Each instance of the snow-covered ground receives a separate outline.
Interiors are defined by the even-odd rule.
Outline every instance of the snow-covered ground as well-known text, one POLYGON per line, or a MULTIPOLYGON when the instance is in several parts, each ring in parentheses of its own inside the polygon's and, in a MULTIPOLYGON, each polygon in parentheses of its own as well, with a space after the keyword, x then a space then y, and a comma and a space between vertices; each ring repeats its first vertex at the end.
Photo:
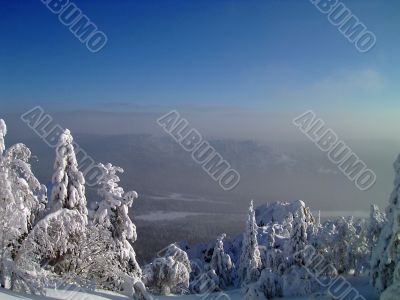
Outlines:
POLYGON ((23 300, 27 299, 42 300, 64 299, 73 300, 107 300, 105 299, 112 300, 121 300, 130 299, 127 297, 119 294, 106 291, 93 291, 85 293, 83 292, 66 291, 60 290, 50 290, 50 289, 46 291, 46 296, 35 296, 17 293, 6 290, 0 288, 0 300, 23 300))
MULTIPOLYGON (((0 300, 23 300, 27 299, 42 300, 53 300, 57 299, 74 300, 121 300, 130 299, 127 297, 116 293, 105 291, 93 291, 85 293, 68 291, 52 290, 47 290, 47 296, 33 296, 16 293, 6 290, 0 288, 0 300)), ((379 298, 372 286, 369 285, 368 278, 357 278, 351 277, 347 280, 364 296, 366 300, 378 300, 379 298)), ((173 300, 177 299, 188 300, 206 300, 212 298, 199 295, 185 295, 183 296, 154 296, 154 300, 173 300)), ((314 296, 316 297, 310 296, 279 298, 285 300, 308 300, 312 299, 317 300, 321 300, 330 299, 320 296, 314 296)), ((231 300, 238 300, 243 298, 239 290, 226 291, 231 300)), ((221 300, 224 299, 228 299, 225 297, 220 297, 221 300)))
MULTIPOLYGON (((23 300, 27 299, 40 300, 53 300, 57 299, 74 300, 122 300, 131 299, 131 298, 115 293, 104 291, 89 292, 87 293, 67 291, 55 290, 47 290, 46 296, 35 296, 22 294, 13 292, 0 288, 0 300, 23 300)), ((183 299, 192 300, 196 299, 200 300, 204 298, 200 295, 187 295, 183 296, 153 296, 154 299, 164 300, 183 299)), ((226 292, 232 300, 242 299, 239 291, 235 289, 235 291, 226 292)))

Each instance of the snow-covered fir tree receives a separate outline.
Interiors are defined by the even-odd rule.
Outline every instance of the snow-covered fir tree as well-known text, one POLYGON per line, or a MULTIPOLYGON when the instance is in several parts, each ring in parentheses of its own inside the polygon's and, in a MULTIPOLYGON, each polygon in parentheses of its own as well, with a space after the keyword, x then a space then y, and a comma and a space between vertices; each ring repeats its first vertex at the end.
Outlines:
POLYGON ((56 157, 54 165, 55 170, 52 179, 51 213, 39 222, 32 231, 28 238, 34 259, 41 262, 44 267, 48 267, 58 274, 64 274, 75 271, 81 263, 80 257, 82 245, 86 239, 86 230, 88 219, 88 214, 85 193, 85 180, 83 174, 79 171, 73 144, 73 139, 69 130, 65 130, 60 136, 56 149, 56 157))
POLYGON ((181 249, 174 244, 170 244, 167 248, 164 256, 157 258, 151 263, 145 266, 143 273, 144 273, 143 280, 146 286, 155 293, 163 295, 174 294, 182 294, 187 292, 189 288, 189 283, 191 268, 190 262, 186 253, 186 252, 181 249))
POLYGON ((381 232, 386 220, 386 217, 384 212, 380 211, 379 207, 376 205, 371 204, 370 209, 370 215, 368 227, 368 240, 370 251, 375 247, 378 240, 381 232))
POLYGON ((4 121, 0 119, 0 217, 1 223, 0 236, 1 242, 0 247, 0 256, 1 262, 0 267, 1 281, 1 285, 6 288, 18 289, 29 280, 33 280, 28 273, 34 268, 33 264, 26 264, 22 257, 27 250, 25 246, 26 237, 31 230, 33 225, 45 208, 46 199, 46 189, 44 185, 41 185, 32 172, 29 162, 31 155, 30 151, 24 144, 17 144, 12 146, 6 150, 5 145, 4 138, 6 134, 6 125, 4 121))
POLYGON ((67 129, 60 135, 56 150, 56 157, 54 165, 55 171, 52 178, 52 195, 51 199, 52 211, 54 212, 64 208, 78 211, 87 222, 87 215, 88 215, 86 198, 85 193, 85 180, 83 174, 79 171, 73 143, 73 138, 69 130, 67 129))
POLYGON ((262 264, 263 268, 269 269, 273 272, 278 275, 282 275, 287 268, 287 260, 285 256, 285 252, 278 246, 276 242, 279 238, 277 232, 281 231, 282 228, 277 224, 273 224, 264 226, 264 231, 266 234, 266 240, 264 243, 265 247, 260 247, 262 264))
POLYGON ((318 234, 317 239, 316 248, 321 255, 335 267, 336 270, 330 269, 333 273, 324 275, 334 276, 335 273, 346 274, 352 272, 356 275, 367 272, 369 268, 370 251, 368 245, 368 226, 365 219, 350 217, 338 217, 340 218, 326 221, 318 234))
POLYGON ((371 249, 369 245, 368 226, 368 221, 364 218, 353 218, 353 226, 355 229, 355 238, 351 243, 350 267, 354 272, 354 276, 359 276, 364 274, 367 275, 370 267, 371 249))
POLYGON ((267 244, 266 246, 270 249, 274 248, 275 247, 276 237, 276 233, 274 224, 271 226, 266 226, 267 230, 267 244))
POLYGON ((300 265, 304 265, 304 262, 300 261, 296 255, 304 249, 308 242, 307 233, 307 224, 305 220, 305 216, 300 214, 299 212, 296 212, 292 223, 292 228, 290 233, 290 237, 286 245, 286 253, 288 260, 288 267, 295 263, 300 265))
POLYGON ((332 260, 339 274, 345 273, 349 272, 352 266, 351 262, 352 250, 352 244, 356 238, 356 231, 353 225, 353 221, 352 217, 348 218, 341 217, 335 221, 336 234, 334 240, 334 242, 331 247, 332 255, 332 260))
POLYGON ((9 179, 9 174, 5 159, 2 155, 5 149, 5 136, 7 133, 7 128, 4 120, 0 119, 0 202, 0 218, 1 222, 0 235, 1 248, 0 249, 1 260, 0 273, 0 283, 2 287, 9 288, 11 287, 11 278, 12 270, 11 272, 12 265, 11 250, 9 245, 15 238, 16 234, 18 237, 18 232, 14 233, 10 232, 14 226, 10 223, 14 220, 8 218, 10 213, 15 210, 15 201, 12 192, 11 183, 9 179))
POLYGON ((96 240, 100 243, 99 247, 107 247, 108 250, 106 259, 101 257, 93 267, 91 273, 95 275, 99 281, 113 286, 113 288, 122 289, 126 286, 125 278, 131 278, 127 281, 140 282, 142 271, 136 260, 136 255, 131 243, 135 242, 137 238, 136 227, 133 223, 128 214, 129 207, 131 207, 133 202, 138 196, 135 191, 124 192, 123 188, 118 186, 120 179, 117 173, 122 173, 123 169, 109 163, 105 165, 99 163, 99 168, 104 172, 99 182, 99 188, 98 193, 102 199, 99 203, 95 211, 89 233, 95 237, 97 231, 103 232, 103 236, 96 240), (98 271, 93 271, 95 267, 98 271))
MULTIPOLYGON (((308 221, 308 216, 309 212, 305 209, 298 209, 293 215, 289 237, 285 245, 285 253, 287 265, 281 277, 279 277, 280 289, 284 296, 305 295, 309 294, 312 290, 312 279, 304 267, 306 263, 302 254, 309 241, 307 232, 309 232, 308 228, 313 225, 313 217, 311 222, 308 221)), ((305 207, 303 201, 300 206, 305 207)))
POLYGON ((234 266, 232 262, 231 258, 224 250, 223 239, 227 236, 223 233, 217 240, 213 253, 210 265, 210 267, 215 273, 219 278, 219 286, 221 289, 225 289, 232 284, 232 279, 234 266))
POLYGON ((41 217, 47 202, 47 188, 39 182, 33 173, 29 161, 31 157, 31 152, 29 148, 23 144, 19 143, 8 148, 4 155, 4 162, 8 171, 8 177, 11 183, 13 197, 21 204, 20 207, 24 207, 24 215, 25 213, 24 223, 27 228, 24 228, 25 232, 30 231, 37 220, 41 217))
POLYGON ((242 247, 242 252, 240 257, 239 274, 239 278, 243 286, 250 283, 258 280, 260 273, 261 265, 261 261, 260 252, 258 246, 257 235, 258 231, 258 227, 256 223, 253 201, 251 201, 249 208, 248 215, 245 232, 243 236, 242 247))
POLYGON ((386 221, 382 229, 376 246, 373 250, 371 258, 371 281, 378 291, 379 292, 383 291, 394 283, 394 276, 396 265, 398 265, 400 261, 400 154, 394 164, 395 175, 394 188, 390 197, 389 204, 386 211, 386 221))
POLYGON ((7 128, 4 120, 2 119, 0 119, 0 155, 2 155, 4 150, 5 150, 5 136, 7 133, 7 128))
POLYGON ((262 258, 262 264, 264 268, 266 268, 270 269, 275 273, 278 275, 282 275, 287 268, 287 260, 284 255, 284 253, 281 249, 273 248, 267 248, 269 249, 265 249, 265 253, 261 256, 262 258))

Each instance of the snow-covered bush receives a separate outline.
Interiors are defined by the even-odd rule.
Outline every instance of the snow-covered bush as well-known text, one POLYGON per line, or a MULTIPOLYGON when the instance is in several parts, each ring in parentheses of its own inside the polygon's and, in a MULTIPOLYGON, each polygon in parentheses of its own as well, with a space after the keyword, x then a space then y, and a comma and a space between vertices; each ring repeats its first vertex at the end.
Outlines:
POLYGON ((31 250, 26 255, 30 256, 35 262, 40 262, 43 267, 56 273, 61 275, 76 271, 78 267, 82 264, 81 255, 82 247, 86 239, 85 220, 83 216, 77 211, 64 208, 46 216, 45 218, 38 222, 29 235, 26 242, 26 247, 31 250))
POLYGON ((314 285, 312 276, 310 275, 304 267, 296 266, 298 265, 294 265, 287 270, 282 277, 282 286, 283 296, 302 296, 311 294, 315 288, 314 285))
POLYGON ((171 294, 181 294, 187 292, 189 287, 189 281, 191 269, 191 265, 186 252, 177 247, 175 244, 172 244, 166 249, 165 256, 157 258, 151 263, 145 266, 143 272, 143 280, 146 286, 152 291, 158 294, 166 295, 171 294))
POLYGON ((282 282, 281 277, 276 274, 272 269, 266 267, 261 273, 259 280, 255 283, 248 285, 245 295, 244 299, 248 300, 259 299, 270 299, 282 296, 282 282))
POLYGON ((261 261, 260 252, 258 246, 257 236, 258 228, 255 217, 255 213, 253 205, 253 201, 251 201, 248 213, 248 216, 246 224, 246 229, 243 237, 242 248, 242 253, 240 258, 239 273, 239 277, 242 285, 246 285, 252 282, 257 281, 260 274, 261 265, 261 261))

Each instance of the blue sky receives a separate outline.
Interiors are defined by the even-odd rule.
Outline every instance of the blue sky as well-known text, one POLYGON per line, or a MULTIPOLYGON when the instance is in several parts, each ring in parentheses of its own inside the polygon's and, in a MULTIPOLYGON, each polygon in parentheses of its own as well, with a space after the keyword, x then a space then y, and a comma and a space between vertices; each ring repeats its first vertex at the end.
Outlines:
POLYGON ((56 110, 96 109, 101 110, 132 109, 137 106, 150 107, 166 106, 171 107, 187 106, 226 107, 271 112, 303 111, 310 108, 324 112, 353 113, 378 111, 385 115, 399 108, 399 97, 400 1, 343 1, 353 12, 377 37, 377 44, 369 53, 361 54, 308 0, 227 1, 223 0, 89 1, 78 0, 73 2, 108 36, 108 42, 103 50, 95 54, 88 51, 41 1, 1 0, 0 17, 1 44, 0 51, 0 98, 2 111, 19 111, 37 104, 56 110))

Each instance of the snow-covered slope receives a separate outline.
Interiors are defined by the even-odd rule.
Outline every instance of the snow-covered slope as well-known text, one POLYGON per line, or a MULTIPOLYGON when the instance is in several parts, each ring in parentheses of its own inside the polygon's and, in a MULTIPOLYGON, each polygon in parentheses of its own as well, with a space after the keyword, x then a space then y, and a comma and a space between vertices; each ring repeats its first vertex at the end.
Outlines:
MULTIPOLYGON (((0 288, 0 300, 25 300, 29 299, 38 300, 71 299, 76 300, 125 300, 129 298, 119 294, 106 291, 100 291, 84 293, 78 293, 72 298, 73 292, 49 290, 48 289, 46 297, 26 295, 16 293, 6 290, 0 288)), ((352 277, 348 278, 349 282, 364 296, 366 300, 377 300, 379 299, 374 290, 368 283, 368 278, 356 278, 352 277)), ((154 300, 170 300, 177 299, 188 300, 203 299, 198 295, 186 295, 182 296, 154 296, 154 300)), ((326 299, 316 294, 313 296, 296 297, 284 298, 278 298, 284 300, 295 300, 326 299)), ((231 300, 238 300, 243 298, 239 290, 233 290, 225 292, 231 300)), ((397 298, 386 298, 391 300, 397 298)), ((222 297, 219 299, 228 299, 223 297, 222 297)))

